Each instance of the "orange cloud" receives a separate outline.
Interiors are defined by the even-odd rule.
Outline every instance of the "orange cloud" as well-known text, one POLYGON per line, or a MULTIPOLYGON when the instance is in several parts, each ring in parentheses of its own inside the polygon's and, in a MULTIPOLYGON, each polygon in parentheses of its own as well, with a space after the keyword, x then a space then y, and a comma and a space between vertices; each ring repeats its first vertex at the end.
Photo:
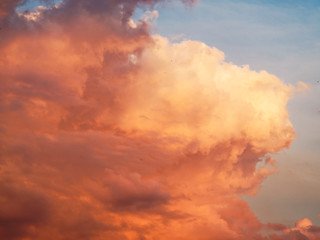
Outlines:
MULTIPOLYGON (((150 24, 145 21, 132 22, 131 17, 136 7, 143 4, 151 6, 159 1, 85 1, 67 0, 50 8, 38 8, 33 16, 17 14, 12 10, 17 5, 7 2, 1 5, 3 36, 0 41, 1 119, 1 176, 0 237, 7 239, 213 239, 267 239, 259 233, 263 226, 250 210, 247 204, 237 197, 246 194, 256 194, 263 179, 274 172, 268 153, 276 152, 290 145, 294 132, 285 106, 296 89, 282 83, 278 78, 266 72, 257 72, 225 62, 223 53, 200 42, 189 41, 173 44, 161 36, 151 36, 149 32, 150 24), (262 167, 256 170, 257 162, 263 162, 262 167)), ((188 4, 193 1, 182 1, 188 4)))
POLYGON ((279 235, 273 234, 270 237, 271 240, 287 240, 291 239, 298 240, 315 240, 320 238, 320 227, 318 226, 314 226, 311 221, 307 218, 303 218, 303 219, 298 220, 293 228, 286 227, 275 229, 277 228, 272 228, 277 231, 282 230, 282 234, 279 235))

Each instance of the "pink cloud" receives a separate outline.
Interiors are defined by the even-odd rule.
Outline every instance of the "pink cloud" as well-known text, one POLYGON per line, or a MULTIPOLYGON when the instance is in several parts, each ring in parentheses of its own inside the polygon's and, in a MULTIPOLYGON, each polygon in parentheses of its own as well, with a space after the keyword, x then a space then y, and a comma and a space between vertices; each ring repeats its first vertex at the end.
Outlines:
MULTIPOLYGON (((223 53, 200 42, 189 41, 173 44, 163 37, 149 35, 150 24, 141 20, 132 25, 131 17, 136 7, 143 5, 151 6, 160 1, 84 1, 67 0, 56 6, 38 9, 33 18, 13 12, 18 3, 6 1, 1 5, 2 33, 5 37, 0 39, 0 78, 2 87, 0 91, 1 177, 0 237, 7 239, 212 239, 268 239, 260 234, 263 226, 239 196, 258 193, 261 182, 274 171, 273 162, 268 155, 289 146, 295 135, 285 106, 295 90, 267 72, 257 72, 225 62, 223 53), (258 162, 264 163, 261 168, 255 169, 258 162)), ((286 228, 282 225, 268 224, 270 230, 284 230, 282 235, 269 235, 274 239, 304 236, 310 239, 318 234, 318 227, 299 223, 295 229, 286 228)), ((194 1, 182 1, 188 5, 194 1)))

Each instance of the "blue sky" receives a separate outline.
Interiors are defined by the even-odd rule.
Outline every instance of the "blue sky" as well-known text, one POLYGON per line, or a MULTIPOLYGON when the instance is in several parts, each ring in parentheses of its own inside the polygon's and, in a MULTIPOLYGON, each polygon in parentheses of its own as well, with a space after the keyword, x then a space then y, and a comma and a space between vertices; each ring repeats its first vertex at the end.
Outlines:
POLYGON ((320 7, 320 3, 313 1, 305 6, 301 4, 301 1, 287 1, 287 5, 283 2, 278 5, 269 3, 265 4, 266 1, 201 1, 193 10, 186 10, 178 6, 161 10, 158 22, 158 30, 160 34, 168 36, 180 33, 184 34, 185 38, 203 41, 209 45, 214 46, 223 51, 226 55, 227 60, 239 65, 248 64, 255 70, 266 69, 268 68, 284 80, 289 82, 301 80, 300 73, 292 74, 288 77, 288 72, 285 68, 289 68, 297 64, 292 62, 300 58, 308 58, 315 61, 320 52, 319 40, 320 34, 320 30, 319 26, 320 20, 319 11, 320 7), (282 63, 281 68, 279 63, 282 63))

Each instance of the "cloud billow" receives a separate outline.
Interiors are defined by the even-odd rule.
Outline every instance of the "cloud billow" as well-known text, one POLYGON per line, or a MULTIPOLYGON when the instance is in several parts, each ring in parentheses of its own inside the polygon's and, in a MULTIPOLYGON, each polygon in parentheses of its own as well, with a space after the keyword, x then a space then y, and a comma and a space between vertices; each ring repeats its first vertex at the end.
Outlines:
MULTIPOLYGON (((173 44, 163 37, 150 34, 150 24, 145 20, 132 21, 131 17, 138 6, 153 6, 161 1, 138 1, 66 0, 50 7, 39 7, 32 13, 18 13, 14 10, 20 1, 4 1, 1 6, 0 71, 1 157, 0 206, 0 237, 7 239, 248 239, 268 239, 259 233, 265 227, 250 210, 246 202, 237 197, 246 194, 253 195, 257 193, 261 182, 275 171, 269 154, 290 146, 294 133, 285 105, 295 91, 294 87, 286 85, 276 77, 264 71, 257 72, 225 62, 223 53, 198 41, 186 41, 173 44)), ((284 233, 270 235, 271 239, 287 239, 293 234, 303 234, 310 239, 319 232, 316 226, 289 228, 275 228, 276 224, 268 224, 270 230, 284 233)), ((194 1, 182 1, 189 5, 194 1)))

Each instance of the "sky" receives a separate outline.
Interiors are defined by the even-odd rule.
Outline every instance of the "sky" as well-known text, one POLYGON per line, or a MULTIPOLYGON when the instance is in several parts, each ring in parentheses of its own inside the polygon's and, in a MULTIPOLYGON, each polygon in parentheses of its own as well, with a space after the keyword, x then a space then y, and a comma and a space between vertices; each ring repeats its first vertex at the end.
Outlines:
POLYGON ((266 240, 315 240, 320 238, 319 176, 320 134, 320 80, 319 76, 320 52, 320 1, 267 1, 259 0, 227 1, 93 0, 34 1, 5 0, 0 3, 0 187, 0 238, 9 240, 50 239, 61 240, 85 239, 100 240, 109 239, 148 240, 177 239, 266 240))

